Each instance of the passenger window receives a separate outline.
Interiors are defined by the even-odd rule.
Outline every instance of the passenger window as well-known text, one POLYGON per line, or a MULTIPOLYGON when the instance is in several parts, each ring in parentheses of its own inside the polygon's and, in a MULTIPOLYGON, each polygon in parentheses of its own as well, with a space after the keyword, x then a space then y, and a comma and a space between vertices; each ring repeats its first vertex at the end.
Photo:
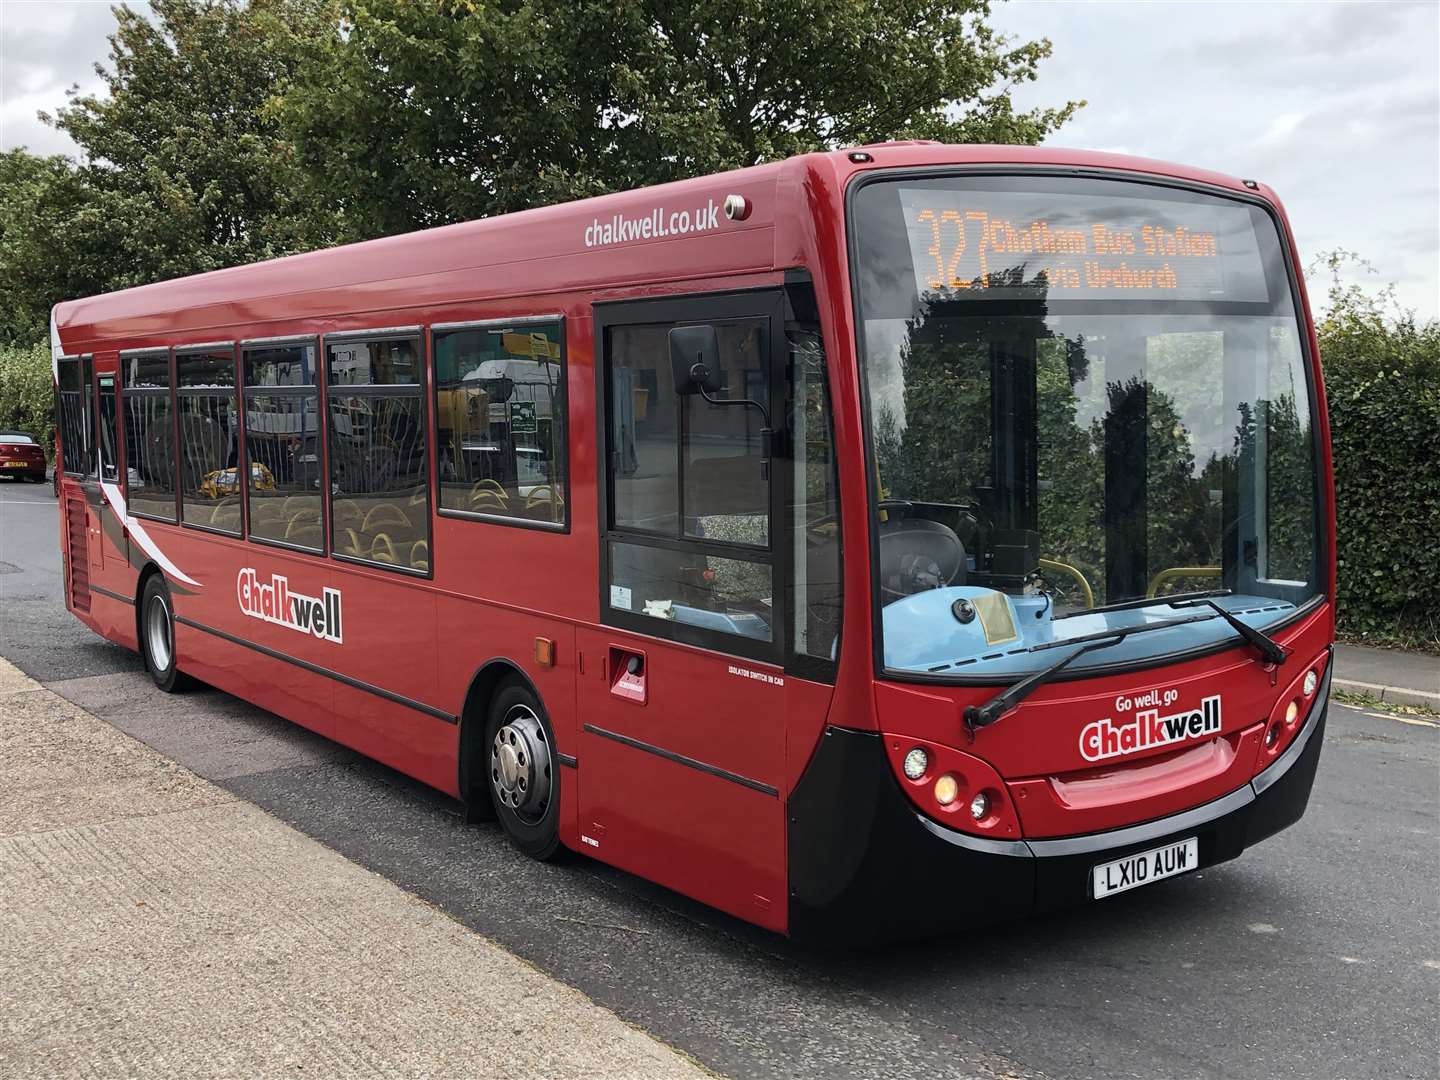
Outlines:
POLYGON ((98 378, 100 473, 101 481, 118 482, 119 476, 116 430, 116 381, 114 375, 103 375, 98 378))
POLYGON ((90 393, 86 373, 79 358, 59 360, 59 406, 62 442, 61 446, 63 471, 69 475, 84 476, 93 472, 91 457, 90 393))
POLYGON ((837 464, 834 450, 833 427, 826 380, 826 357, 817 324, 792 324, 786 327, 795 382, 790 423, 793 454, 792 534, 794 546, 794 653, 828 661, 837 659, 842 610, 841 543, 837 464))
POLYGON ((429 535, 429 484, 424 413, 420 382, 422 351, 418 336, 370 340, 327 341, 327 393, 330 428, 331 550, 335 555, 389 567, 428 573, 431 566, 429 535))
POLYGON ((236 536, 240 535, 242 517, 239 473, 238 416, 236 398, 236 365, 233 350, 227 348, 188 352, 176 350, 176 406, 180 449, 179 453, 182 522, 236 536))
POLYGON ((568 520, 567 505, 565 367, 563 321, 556 319, 494 322, 435 332, 433 338, 436 377, 437 453, 441 513, 467 514, 549 527, 564 527, 568 520))
POLYGON ((610 538, 607 548, 609 609, 765 642, 774 642, 774 582, 770 541, 770 468, 761 434, 770 402, 767 319, 739 319, 714 324, 718 389, 710 397, 720 400, 746 399, 752 404, 717 404, 700 394, 677 389, 670 359, 670 332, 676 324, 624 325, 607 329, 610 538))
POLYGON ((176 521, 176 461, 171 394, 170 360, 168 350, 121 356, 127 468, 127 506, 132 513, 171 522, 176 521))
POLYGON ((315 346, 311 341, 245 348, 244 353, 244 412, 245 450, 248 462, 249 537, 318 552, 323 550, 320 438, 315 346))

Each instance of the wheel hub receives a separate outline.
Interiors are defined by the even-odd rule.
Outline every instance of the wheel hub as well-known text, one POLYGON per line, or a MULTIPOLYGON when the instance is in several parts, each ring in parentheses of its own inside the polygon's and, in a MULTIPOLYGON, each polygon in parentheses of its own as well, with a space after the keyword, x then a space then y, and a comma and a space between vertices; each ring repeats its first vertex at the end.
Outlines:
POLYGON ((522 817, 537 818, 545 812, 549 799, 551 783, 551 755, 543 726, 536 715, 526 706, 516 705, 506 716, 492 743, 491 781, 498 800, 522 817))
POLYGON ((150 655, 157 669, 163 673, 169 669, 172 646, 169 613, 162 598, 156 594, 150 598, 146 613, 146 625, 150 655))

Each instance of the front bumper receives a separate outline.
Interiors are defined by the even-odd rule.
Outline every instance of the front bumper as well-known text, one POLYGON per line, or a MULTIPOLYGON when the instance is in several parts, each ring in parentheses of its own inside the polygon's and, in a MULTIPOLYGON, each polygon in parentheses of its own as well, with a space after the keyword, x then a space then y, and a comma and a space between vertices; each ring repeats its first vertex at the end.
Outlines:
POLYGON ((796 938, 854 942, 930 936, 1089 900, 1092 866, 1193 836, 1199 839, 1199 868, 1223 862, 1301 819, 1307 805, 1322 745, 1329 700, 1329 670, 1301 733, 1275 762, 1245 785, 1213 801, 1169 817, 1106 832, 1044 840, 994 841, 949 829, 920 814, 899 789, 891 773, 877 733, 831 728, 789 801, 790 933, 796 938))

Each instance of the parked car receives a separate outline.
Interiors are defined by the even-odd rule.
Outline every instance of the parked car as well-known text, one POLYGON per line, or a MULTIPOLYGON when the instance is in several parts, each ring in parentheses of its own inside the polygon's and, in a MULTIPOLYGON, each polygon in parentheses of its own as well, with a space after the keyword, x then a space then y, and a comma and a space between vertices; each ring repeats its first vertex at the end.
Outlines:
POLYGON ((0 474, 42 483, 45 481, 47 464, 45 452, 37 439, 28 433, 17 431, 0 431, 0 474))

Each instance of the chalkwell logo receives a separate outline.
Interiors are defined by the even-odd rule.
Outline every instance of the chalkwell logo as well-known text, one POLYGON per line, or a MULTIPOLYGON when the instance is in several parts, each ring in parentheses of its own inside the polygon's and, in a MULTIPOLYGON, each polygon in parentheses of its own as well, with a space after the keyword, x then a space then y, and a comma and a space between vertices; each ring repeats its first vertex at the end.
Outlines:
POLYGON ((237 593, 240 609, 248 616, 337 643, 342 643, 341 592, 327 587, 319 598, 291 590, 285 576, 273 573, 268 582, 262 581, 258 572, 252 568, 242 568, 237 575, 237 593))
POLYGON ((1118 725, 1110 717, 1092 722, 1081 731, 1079 742, 1080 753, 1088 761, 1097 761, 1180 742, 1218 734, 1221 729, 1221 698, 1217 695, 1204 698, 1198 710, 1188 710, 1161 716, 1159 708, 1171 706, 1178 696, 1178 690, 1168 689, 1164 691, 1154 690, 1133 699, 1122 695, 1115 702, 1116 712, 1138 709, 1130 722, 1118 725))
POLYGON ((647 239, 702 232, 718 228, 721 206, 712 199, 694 211, 667 211, 658 207, 643 216, 634 217, 620 213, 603 222, 597 218, 585 229, 584 242, 587 248, 647 239))

